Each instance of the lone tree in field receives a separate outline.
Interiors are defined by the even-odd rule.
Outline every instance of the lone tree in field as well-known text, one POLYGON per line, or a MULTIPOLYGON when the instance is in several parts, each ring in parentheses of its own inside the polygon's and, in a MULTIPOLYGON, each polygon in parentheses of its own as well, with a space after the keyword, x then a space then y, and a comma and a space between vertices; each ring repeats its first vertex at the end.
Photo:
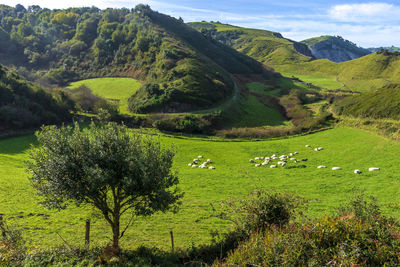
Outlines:
POLYGON ((58 128, 54 126, 43 127, 36 135, 39 143, 38 147, 31 150, 28 168, 31 174, 30 179, 38 194, 44 198, 43 204, 48 208, 59 209, 65 209, 69 203, 73 202, 77 205, 89 204, 98 209, 112 228, 113 238, 113 248, 119 250, 119 241, 135 216, 147 216, 159 211, 176 210, 183 195, 177 188, 178 179, 171 171, 172 162, 175 152, 169 148, 165 148, 154 138, 131 132, 124 126, 120 126, 114 123, 99 125, 92 123, 88 128, 81 130, 77 124, 73 127, 64 127, 58 128), (127 212, 131 217, 125 228, 121 232, 120 217, 127 212))

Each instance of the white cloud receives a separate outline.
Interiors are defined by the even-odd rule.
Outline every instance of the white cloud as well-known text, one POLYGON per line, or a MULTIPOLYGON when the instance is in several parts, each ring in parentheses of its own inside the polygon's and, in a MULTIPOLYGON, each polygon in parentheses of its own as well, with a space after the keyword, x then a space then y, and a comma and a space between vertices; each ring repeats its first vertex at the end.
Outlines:
POLYGON ((385 3, 381 3, 375 2, 377 3, 352 4, 336 5, 331 8, 328 13, 331 18, 339 21, 358 22, 369 21, 373 20, 378 21, 387 21, 400 20, 400 6, 385 3))

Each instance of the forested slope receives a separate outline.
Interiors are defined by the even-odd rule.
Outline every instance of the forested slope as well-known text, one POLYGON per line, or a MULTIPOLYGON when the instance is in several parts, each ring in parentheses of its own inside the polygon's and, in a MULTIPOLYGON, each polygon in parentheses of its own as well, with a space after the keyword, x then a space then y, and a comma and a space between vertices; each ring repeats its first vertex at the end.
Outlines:
POLYGON ((242 74, 267 74, 260 63, 222 44, 208 39, 179 20, 151 10, 149 6, 139 5, 134 9, 112 9, 100 10, 96 8, 71 8, 64 10, 51 10, 33 6, 26 9, 19 4, 14 8, 2 5, 0 11, 0 62, 9 65, 14 65, 29 78, 47 84, 65 85, 71 81, 87 78, 110 76, 124 76, 140 79, 144 85, 130 101, 130 109, 135 112, 160 111, 184 111, 212 106, 232 94, 233 81, 229 73, 242 74))

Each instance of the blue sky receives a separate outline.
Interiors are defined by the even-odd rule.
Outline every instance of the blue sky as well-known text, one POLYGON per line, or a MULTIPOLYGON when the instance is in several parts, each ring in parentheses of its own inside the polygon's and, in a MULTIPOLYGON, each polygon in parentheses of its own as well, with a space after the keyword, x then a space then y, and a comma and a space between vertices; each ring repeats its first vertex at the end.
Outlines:
POLYGON ((20 3, 26 6, 34 4, 50 8, 63 8, 71 6, 96 6, 101 8, 112 7, 126 7, 130 8, 140 3, 149 4, 155 10, 176 17, 182 17, 186 22, 193 21, 210 20, 246 27, 265 29, 280 32, 286 37, 298 41, 308 38, 323 35, 339 35, 356 43, 361 46, 366 47, 391 46, 391 45, 400 46, 400 0, 353 1, 335 0, 328 1, 316 0, 289 0, 285 1, 257 0, 250 1, 240 0, 140 0, 71 0, 67 1, 57 0, 0 0, 0 3, 12 6, 20 3))

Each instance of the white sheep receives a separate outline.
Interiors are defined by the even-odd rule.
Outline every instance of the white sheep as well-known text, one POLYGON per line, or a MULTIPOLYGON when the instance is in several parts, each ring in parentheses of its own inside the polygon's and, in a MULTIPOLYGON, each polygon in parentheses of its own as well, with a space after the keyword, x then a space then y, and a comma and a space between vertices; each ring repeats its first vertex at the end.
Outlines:
POLYGON ((211 166, 207 169, 215 169, 215 167, 213 166, 211 166))
POLYGON ((305 147, 312 147, 309 145, 305 145, 305 147))
POLYGON ((265 160, 270 160, 272 158, 268 157, 265 157, 265 160))
POLYGON ((270 168, 277 168, 277 165, 271 165, 270 168))
POLYGON ((192 165, 192 168, 197 168, 199 166, 195 165, 192 165))
POLYGON ((198 157, 199 159, 203 158, 203 156, 199 155, 198 157))
POLYGON ((264 162, 260 165, 265 166, 269 164, 269 162, 264 162))
POLYGON ((212 163, 211 159, 207 159, 207 163, 212 163))
POLYGON ((188 166, 191 167, 192 165, 192 163, 189 163, 188 166))
POLYGON ((255 160, 260 160, 260 157, 255 157, 255 160))
POLYGON ((324 149, 323 147, 319 147, 318 150, 320 151, 324 149))
POLYGON ((281 161, 277 162, 277 165, 282 165, 283 163, 284 162, 281 161))
POLYGON ((368 171, 376 171, 380 170, 380 168, 372 167, 368 169, 370 170, 368 171))
POLYGON ((249 161, 250 163, 254 163, 254 159, 250 159, 249 161))
POLYGON ((192 160, 195 162, 198 162, 200 160, 196 158, 192 160))
POLYGON ((318 148, 315 148, 314 151, 319 151, 318 148))
POLYGON ((298 152, 294 152, 294 154, 300 154, 298 152))
POLYGON ((317 167, 318 169, 327 168, 326 166, 321 165, 317 167))
POLYGON ((361 174, 361 171, 357 169, 355 171, 354 169, 354 174, 361 174))
POLYGON ((289 156, 293 156, 293 153, 289 153, 289 156))
POLYGON ((286 166, 286 162, 283 162, 282 167, 285 167, 286 166))
POLYGON ((340 167, 333 167, 332 170, 342 170, 342 168, 340 167))
POLYGON ((207 166, 203 165, 201 165, 200 168, 205 169, 207 169, 207 166))
POLYGON ((261 164, 255 164, 255 167, 261 167, 261 164))

